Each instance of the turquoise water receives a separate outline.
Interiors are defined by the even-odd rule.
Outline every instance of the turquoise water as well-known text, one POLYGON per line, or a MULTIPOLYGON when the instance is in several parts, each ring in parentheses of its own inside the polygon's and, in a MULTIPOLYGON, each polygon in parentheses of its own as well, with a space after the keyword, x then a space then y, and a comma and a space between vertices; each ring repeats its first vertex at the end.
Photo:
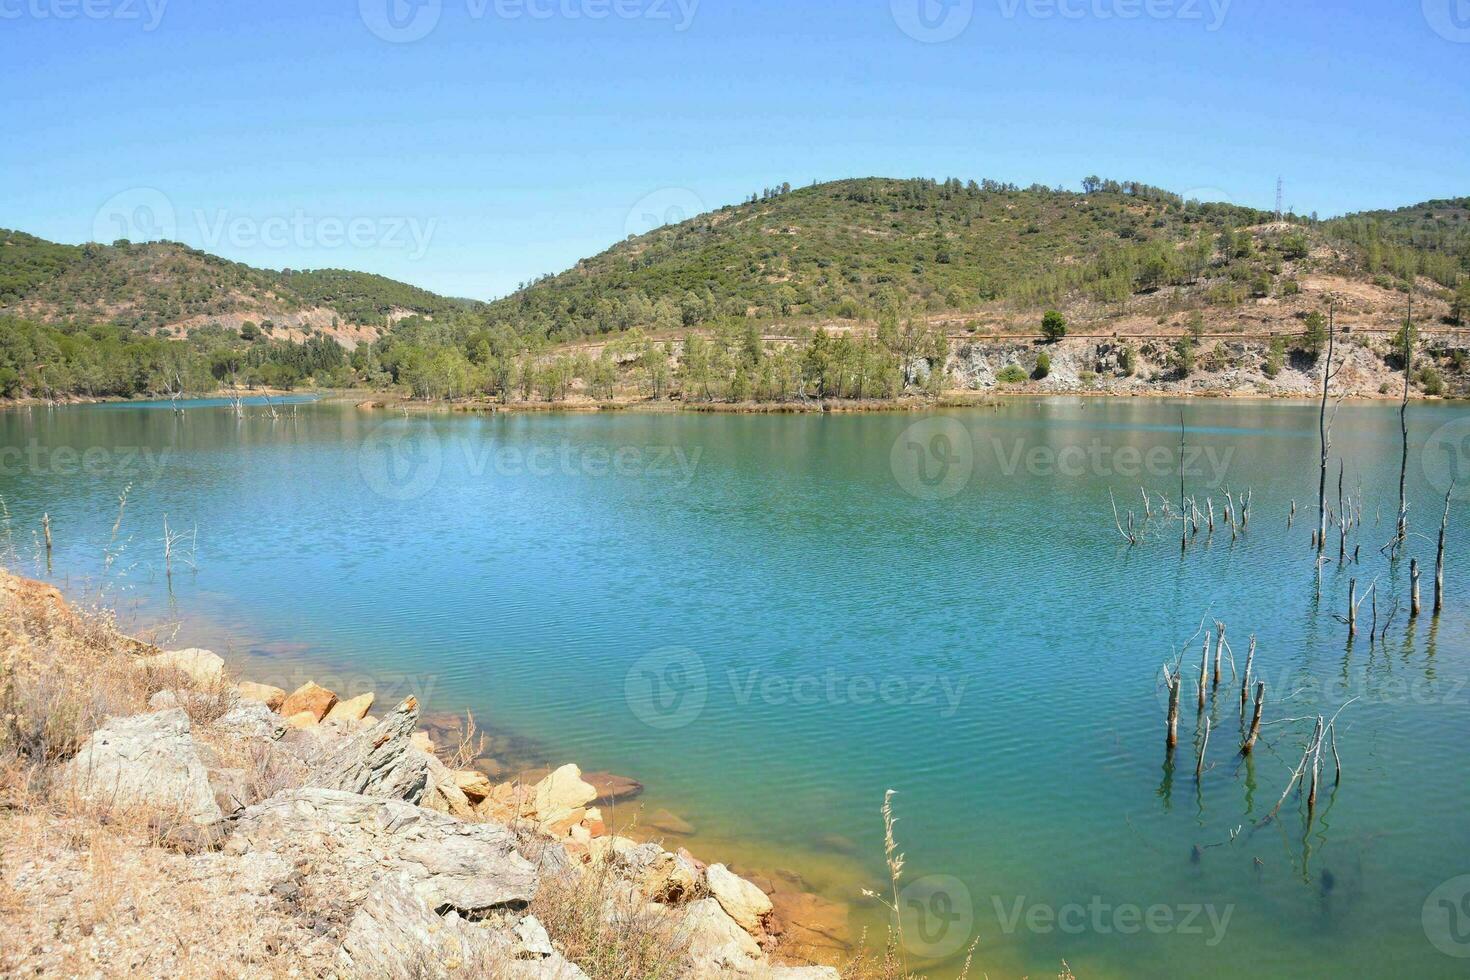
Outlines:
MULTIPOLYGON (((435 709, 472 709, 507 755, 631 773, 647 785, 646 805, 672 808, 697 828, 692 847, 713 861, 737 845, 748 866, 791 866, 827 896, 853 902, 854 928, 883 921, 859 887, 884 888, 880 803, 893 788, 904 866, 904 939, 912 965, 952 976, 969 942, 988 976, 1046 975, 1066 959, 1078 976, 1465 976, 1469 946, 1470 805, 1470 504, 1452 501, 1447 612, 1407 619, 1408 565, 1380 555, 1397 511, 1397 408, 1347 404, 1336 418, 1334 454, 1346 457, 1345 492, 1363 499, 1360 563, 1338 566, 1335 532, 1318 599, 1309 535, 1315 523, 1317 412, 1310 404, 1053 399, 929 415, 711 416, 690 414, 390 415, 330 402, 235 414, 222 404, 38 408, 0 413, 0 490, 8 509, 9 564, 45 576, 40 515, 50 513, 55 544, 49 576, 76 597, 112 604, 129 624, 174 623, 177 642, 206 642, 282 685, 311 674, 345 692, 421 693, 435 709), (1187 690, 1175 771, 1165 770, 1159 665, 1183 648, 1188 689, 1203 619, 1225 621, 1237 665, 1257 634, 1256 673, 1269 683, 1264 742, 1250 763, 1239 762, 1238 688, 1227 678, 1214 705, 1206 773, 1194 782, 1194 694, 1187 690), (1252 491, 1251 525, 1236 541, 1223 523, 1180 556, 1177 526, 1161 526, 1158 494, 1177 498, 1180 407, 1186 412, 1190 488, 1223 512, 1225 491, 1252 491), (1353 698, 1337 725, 1344 780, 1326 785, 1312 821, 1294 794, 1268 824, 1314 720, 1353 698), (1348 639, 1340 621, 1350 577, 1378 585, 1380 625, 1400 602, 1383 643, 1348 639), (1142 520, 1141 483, 1153 490, 1154 528, 1132 549, 1115 530, 1107 491, 1142 520), (182 541, 170 577, 162 564, 163 515, 182 541), (118 495, 131 483, 117 536, 118 495)), ((1470 409, 1447 403, 1411 408, 1411 554, 1424 562, 1426 606, 1447 468, 1470 461, 1470 409)))

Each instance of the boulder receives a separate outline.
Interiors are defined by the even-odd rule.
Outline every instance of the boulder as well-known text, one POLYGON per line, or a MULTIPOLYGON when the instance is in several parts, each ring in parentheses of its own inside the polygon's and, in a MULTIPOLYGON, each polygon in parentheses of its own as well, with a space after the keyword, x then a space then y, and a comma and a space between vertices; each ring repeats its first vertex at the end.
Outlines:
POLYGON ((263 704, 273 711, 280 710, 287 696, 287 692, 278 687, 246 681, 241 681, 236 686, 236 690, 240 698, 263 704))
POLYGON ((679 938, 685 942, 692 969, 689 975, 697 977, 727 977, 733 973, 750 973, 763 962, 763 953, 754 939, 729 916, 714 898, 706 898, 690 903, 679 929, 679 938))
POLYGON ((729 916, 748 932, 755 936, 761 934, 763 920, 774 910, 771 901, 757 886, 730 872, 725 865, 716 863, 709 866, 705 873, 705 879, 710 893, 729 916))
POLYGON ((213 722, 213 727, 244 739, 275 741, 280 739, 286 730, 286 723, 262 702, 242 699, 231 709, 213 722))
POLYGON ((476 805, 490 796, 493 786, 488 777, 483 773, 476 770, 454 772, 455 784, 471 803, 476 805))
POLYGON ((209 687, 217 685, 224 675, 224 660, 209 650, 191 648, 174 651, 169 651, 142 658, 138 663, 146 670, 152 673, 176 673, 184 675, 196 686, 209 687))
POLYGON ((189 717, 183 709, 175 708, 151 714, 107 719, 83 745, 78 754, 61 769, 61 782, 80 796, 96 804, 145 808, 196 823, 213 823, 223 816, 209 781, 207 768, 192 738, 189 717))
POLYGON ((430 758, 410 744, 418 718, 418 702, 411 695, 376 725, 345 740, 337 750, 311 772, 306 785, 375 797, 420 803, 429 785, 430 758))
POLYGON ((326 721, 336 721, 357 722, 362 720, 369 712, 374 702, 375 696, 372 692, 344 701, 339 701, 329 710, 324 719, 326 721))
POLYGON ((641 794, 644 788, 642 784, 633 778, 607 772, 593 772, 582 775, 583 780, 594 787, 598 793, 593 802, 601 804, 617 802, 626 802, 641 794))
POLYGON ((426 768, 428 779, 426 789, 420 802, 422 806, 464 819, 475 819, 475 808, 457 784, 456 775, 434 756, 410 747, 410 754, 418 756, 426 768))
POLYGON ((568 764, 554 771, 535 785, 532 795, 534 810, 539 820, 544 823, 553 821, 571 811, 584 808, 597 797, 597 789, 582 779, 580 770, 575 764, 568 764))
POLYGON ((691 899, 698 893, 701 883, 701 872, 690 859, 681 854, 663 852, 644 870, 641 883, 642 892, 651 900, 668 904, 677 904, 691 899))
POLYGON ((410 880, 395 875, 376 884, 350 922, 337 956, 337 966, 346 977, 371 978, 437 976, 431 970, 452 963, 468 975, 491 975, 497 964, 512 959, 514 945, 509 938, 482 926, 467 922, 453 912, 440 916, 416 893, 410 880))
POLYGON ((430 735, 426 732, 421 731, 413 733, 411 740, 413 747, 427 754, 434 754, 436 746, 430 735))
POLYGON ((310 729, 319 725, 319 721, 316 715, 309 711, 303 711, 286 717, 286 725, 292 729, 301 730, 310 729))
POLYGON ((301 713, 311 713, 316 721, 321 721, 337 702, 337 697, 334 693, 312 682, 308 682, 285 698, 278 710, 283 717, 290 718, 301 713))
POLYGON ((235 836, 244 838, 252 849, 294 855, 309 853, 313 862, 312 887, 350 893, 388 875, 403 876, 418 897, 436 911, 453 909, 466 916, 478 917, 497 909, 524 908, 536 894, 537 878, 535 867, 517 852, 517 840, 503 825, 466 822, 401 801, 375 798, 323 788, 309 788, 282 792, 243 811, 236 820, 235 836))

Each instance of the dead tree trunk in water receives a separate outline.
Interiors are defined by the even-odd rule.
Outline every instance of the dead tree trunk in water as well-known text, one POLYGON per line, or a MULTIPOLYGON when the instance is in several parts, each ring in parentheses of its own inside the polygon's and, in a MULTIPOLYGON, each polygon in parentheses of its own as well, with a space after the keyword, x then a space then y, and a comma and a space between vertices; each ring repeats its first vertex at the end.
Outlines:
POLYGON ((1256 637, 1251 635, 1246 664, 1242 679, 1240 695, 1240 711, 1243 718, 1249 695, 1249 689, 1253 664, 1257 643, 1256 637))
POLYGON ((1177 744, 1177 729, 1180 697, 1181 679, 1180 671, 1176 669, 1172 674, 1166 674, 1169 682, 1168 687, 1169 694, 1168 705, 1166 747, 1171 753, 1177 744))
POLYGON ((1410 575, 1411 579, 1411 618, 1417 618, 1421 611, 1420 569, 1418 559, 1414 557, 1411 561, 1410 575))
POLYGON ((1265 682, 1257 682, 1253 715, 1246 740, 1242 746, 1241 755, 1250 755, 1259 737, 1263 710, 1265 687, 1265 682))
POLYGON ((1181 533, 1181 555, 1187 551, 1188 533, 1188 520, 1184 505, 1185 501, 1185 422, 1184 413, 1181 408, 1180 439, 1180 493, 1181 533))
POLYGON ((1445 549, 1450 503, 1454 487, 1453 480, 1445 498, 1445 506, 1438 541, 1436 568, 1434 610, 1434 615, 1438 616, 1443 608, 1445 549))
POLYGON ((1201 779, 1211 728, 1209 719, 1207 717, 1204 724, 1203 737, 1198 757, 1195 777, 1197 782, 1201 779))
POLYGON ((1206 705, 1206 688, 1209 669, 1209 653, 1211 642, 1210 634, 1206 633, 1203 649, 1198 688, 1198 710, 1203 712, 1206 705))
POLYGON ((1349 629, 1349 639, 1355 638, 1357 631, 1357 612, 1358 604, 1356 600, 1356 593, 1357 579, 1353 577, 1350 581, 1347 624, 1349 629))
POLYGON ((1327 418, 1327 407, 1332 376, 1332 361, 1335 349, 1335 324, 1333 307, 1329 307, 1329 327, 1327 361, 1323 371, 1323 384, 1319 417, 1320 467, 1319 490, 1319 524, 1316 544, 1319 555, 1324 550, 1327 525, 1327 471, 1331 445, 1329 428, 1327 418))
POLYGON ((1402 352, 1404 359, 1404 383, 1400 414, 1402 443, 1401 470, 1399 488, 1399 508, 1394 551, 1404 545, 1407 532, 1407 515, 1406 476, 1409 450, 1408 445, 1407 411, 1410 386, 1413 345, 1412 306, 1413 281, 1411 277, 1408 294, 1408 312, 1404 328, 1404 348, 1402 352))

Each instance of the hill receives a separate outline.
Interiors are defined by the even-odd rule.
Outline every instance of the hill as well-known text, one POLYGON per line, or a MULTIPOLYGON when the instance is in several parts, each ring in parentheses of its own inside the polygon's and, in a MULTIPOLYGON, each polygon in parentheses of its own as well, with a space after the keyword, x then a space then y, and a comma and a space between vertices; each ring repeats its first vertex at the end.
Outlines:
POLYGON ((373 340, 395 321, 414 314, 430 317, 455 315, 473 305, 379 276, 342 270, 284 271, 260 270, 172 242, 60 245, 20 232, 0 229, 0 313, 50 323, 84 325, 104 323, 148 333, 182 336, 195 329, 217 325, 237 332, 250 322, 283 340, 301 340, 316 334, 332 337, 349 348, 373 340))

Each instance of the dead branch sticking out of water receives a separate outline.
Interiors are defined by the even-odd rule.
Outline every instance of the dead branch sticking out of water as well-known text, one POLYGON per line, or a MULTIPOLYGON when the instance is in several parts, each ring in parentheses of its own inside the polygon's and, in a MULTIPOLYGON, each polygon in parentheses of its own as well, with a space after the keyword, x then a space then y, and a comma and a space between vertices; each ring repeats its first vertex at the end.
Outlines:
POLYGON ((1264 681, 1259 681, 1257 685, 1252 719, 1247 736, 1240 750, 1242 756, 1247 756, 1251 754, 1259 738, 1262 720, 1265 691, 1266 686, 1264 681))
POLYGON ((1443 610, 1444 587, 1445 549, 1451 498, 1454 488, 1454 480, 1446 491, 1444 511, 1438 539, 1435 585, 1434 614, 1436 618, 1443 610))

